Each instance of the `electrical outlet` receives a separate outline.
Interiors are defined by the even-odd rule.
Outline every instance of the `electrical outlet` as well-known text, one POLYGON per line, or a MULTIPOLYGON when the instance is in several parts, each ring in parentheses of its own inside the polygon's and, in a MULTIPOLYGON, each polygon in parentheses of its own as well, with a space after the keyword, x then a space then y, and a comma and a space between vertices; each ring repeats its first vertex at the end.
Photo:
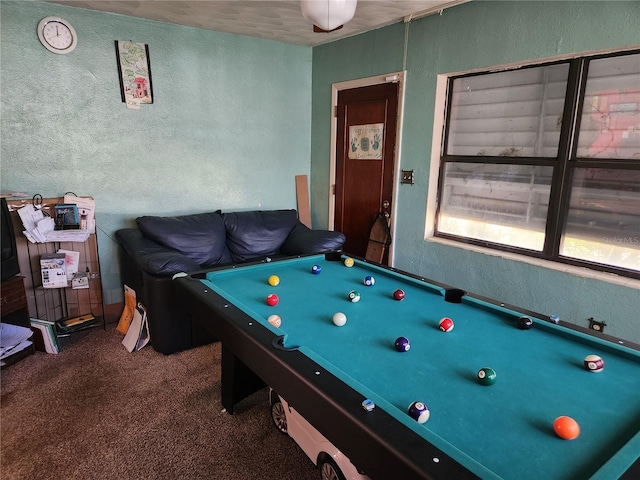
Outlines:
POLYGON ((597 321, 593 319, 593 317, 588 318, 589 324, 589 329, 602 333, 604 330, 605 325, 606 327, 606 322, 602 321, 597 321))

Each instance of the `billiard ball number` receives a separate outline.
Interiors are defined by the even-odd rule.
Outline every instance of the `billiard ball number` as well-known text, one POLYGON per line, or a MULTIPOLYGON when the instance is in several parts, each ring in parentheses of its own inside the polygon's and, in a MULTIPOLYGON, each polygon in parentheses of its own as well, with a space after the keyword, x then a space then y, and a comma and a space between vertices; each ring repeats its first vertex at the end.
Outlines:
POLYGON ((405 337, 400 336, 396 339, 394 344, 395 348, 398 352, 405 352, 409 351, 410 347, 410 341, 405 337))
POLYGON ((266 303, 270 306, 274 306, 278 304, 279 300, 278 296, 277 295, 272 293, 273 294, 269 294, 266 298, 266 303))
POLYGON ((555 419, 553 423, 553 428, 556 434, 561 438, 567 440, 572 440, 578 437, 580 433, 580 429, 579 425, 573 418, 566 416, 560 416, 555 419))
POLYGON ((591 372, 596 372, 594 373, 601 372, 604 368, 604 362, 602 358, 596 355, 587 355, 584 360, 584 365, 587 370, 591 372))
POLYGON ((454 327, 454 323, 451 318, 447 317, 443 317, 439 322, 439 329, 444 332, 450 332, 454 327))
POLYGON ((275 327, 278 328, 281 326, 281 317, 278 315, 273 314, 275 315, 270 315, 267 319, 269 324, 270 324, 275 327))
POLYGON ((360 293, 354 290, 353 290, 348 293, 348 298, 352 303, 356 303, 359 302, 361 298, 360 293))
POLYGON ((477 374, 478 381, 483 385, 488 386, 495 384, 497 376, 496 372, 492 369, 486 367, 479 370, 477 374))
POLYGON ((420 401, 415 401, 410 404, 408 408, 408 412, 409 416, 421 424, 426 422, 430 416, 430 412, 426 404, 420 401))

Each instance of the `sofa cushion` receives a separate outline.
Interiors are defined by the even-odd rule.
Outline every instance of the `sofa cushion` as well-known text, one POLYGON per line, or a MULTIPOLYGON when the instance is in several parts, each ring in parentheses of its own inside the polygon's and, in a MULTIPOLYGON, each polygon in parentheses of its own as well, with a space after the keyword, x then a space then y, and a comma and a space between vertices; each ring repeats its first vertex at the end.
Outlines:
POLYGON ((169 217, 143 216, 136 219, 139 228, 145 236, 165 246, 176 250, 195 262, 202 268, 230 262, 230 256, 226 246, 226 232, 224 219, 219 211, 210 213, 206 213, 169 217))
POLYGON ((346 239, 345 235, 340 232, 324 230, 313 230, 299 222, 294 228, 281 248, 281 253, 285 255, 295 255, 319 253, 323 253, 341 250, 346 239))
POLYGON ((227 213, 223 214, 227 235, 227 245, 230 251, 234 264, 258 258, 277 254, 291 231, 298 222, 296 210, 275 210, 273 211, 252 211, 227 213))

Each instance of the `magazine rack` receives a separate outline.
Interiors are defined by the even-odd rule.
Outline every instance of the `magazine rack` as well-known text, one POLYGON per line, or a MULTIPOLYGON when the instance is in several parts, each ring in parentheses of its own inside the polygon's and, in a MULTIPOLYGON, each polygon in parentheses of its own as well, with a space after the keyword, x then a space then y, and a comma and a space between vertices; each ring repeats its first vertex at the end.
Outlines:
MULTIPOLYGON (((104 310, 98 253, 97 237, 95 233, 90 234, 85 242, 57 242, 31 243, 22 233, 23 227, 20 219, 15 210, 31 202, 22 200, 11 200, 7 202, 12 208, 11 216, 14 226, 21 274, 24 276, 24 280, 28 309, 30 317, 58 323, 66 319, 88 315, 95 317, 95 321, 77 324, 74 328, 58 330, 58 337, 64 337, 81 330, 99 325, 105 327, 104 310), (59 249, 80 252, 78 271, 87 273, 89 288, 75 289, 70 286, 60 288, 43 288, 40 259, 43 254, 57 253, 59 249)), ((50 210, 52 215, 56 204, 63 202, 59 198, 43 198, 41 207, 46 213, 50 210)))

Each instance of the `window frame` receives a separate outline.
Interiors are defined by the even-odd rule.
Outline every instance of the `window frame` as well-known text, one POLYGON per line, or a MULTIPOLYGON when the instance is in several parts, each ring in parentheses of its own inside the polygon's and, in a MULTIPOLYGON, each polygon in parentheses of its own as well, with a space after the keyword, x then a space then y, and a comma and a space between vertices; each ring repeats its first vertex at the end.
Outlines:
POLYGON ((506 252, 578 267, 584 267, 601 272, 613 273, 626 277, 640 279, 640 272, 624 268, 560 255, 560 249, 564 226, 569 213, 573 174, 579 168, 626 169, 640 170, 640 160, 601 158, 578 158, 576 154, 584 103, 584 99, 590 62, 598 59, 640 54, 640 49, 634 49, 580 56, 557 60, 536 62, 514 67, 496 68, 452 75, 447 78, 443 128, 441 137, 435 211, 433 222, 433 237, 446 239, 465 244, 478 246, 500 252, 506 252), (557 157, 523 157, 452 155, 447 154, 450 130, 453 82, 458 79, 524 69, 542 67, 567 63, 569 67, 557 157), (511 164, 542 166, 551 166, 553 170, 545 229, 545 239, 543 249, 539 251, 513 246, 438 231, 442 195, 444 190, 445 168, 448 163, 511 164))

